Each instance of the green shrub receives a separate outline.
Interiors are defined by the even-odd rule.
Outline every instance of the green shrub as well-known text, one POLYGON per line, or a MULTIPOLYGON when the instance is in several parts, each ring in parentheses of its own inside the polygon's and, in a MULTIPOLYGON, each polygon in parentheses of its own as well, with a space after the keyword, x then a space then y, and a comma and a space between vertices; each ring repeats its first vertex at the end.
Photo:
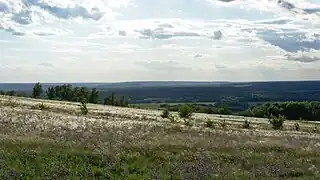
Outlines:
POLYGON ((218 114, 224 115, 228 115, 232 114, 230 110, 229 110, 227 106, 222 106, 218 108, 217 113, 218 114))
POLYGON ((207 120, 205 126, 209 128, 214 128, 214 122, 211 120, 207 120))
POLYGON ((294 124, 295 128, 296 131, 300 131, 300 124, 298 123, 296 123, 294 124))
POLYGON ((170 113, 167 109, 163 111, 161 115, 162 118, 169 118, 170 114, 170 113))
POLYGON ((184 105, 182 105, 179 109, 179 116, 182 118, 191 118, 193 112, 193 108, 190 106, 186 104, 184 105))
POLYGON ((277 117, 276 117, 272 115, 271 116, 269 119, 270 124, 271 124, 273 129, 280 130, 284 129, 283 128, 284 121, 286 121, 286 120, 285 116, 280 115, 277 117))
POLYGON ((87 106, 85 102, 86 101, 81 101, 80 107, 81 113, 85 115, 89 113, 88 112, 87 106))
POLYGON ((243 124, 242 127, 242 128, 247 129, 251 128, 250 127, 250 121, 249 121, 246 119, 243 124))

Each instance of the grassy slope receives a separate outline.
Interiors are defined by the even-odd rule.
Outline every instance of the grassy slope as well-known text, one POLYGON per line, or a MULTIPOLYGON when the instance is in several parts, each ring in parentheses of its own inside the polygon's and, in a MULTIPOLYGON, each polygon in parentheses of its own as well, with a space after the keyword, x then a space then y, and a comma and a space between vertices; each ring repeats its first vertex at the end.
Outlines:
POLYGON ((266 119, 250 119, 253 128, 248 130, 239 128, 245 119, 244 117, 195 114, 192 128, 185 126, 179 117, 177 123, 171 123, 165 119, 161 119, 159 111, 112 107, 96 105, 89 105, 89 114, 84 116, 79 113, 79 107, 75 103, 28 99, 22 98, 10 98, 0 96, 0 159, 1 171, 9 178, 23 177, 23 179, 61 179, 65 176, 69 179, 91 178, 112 179, 163 179, 212 179, 212 177, 230 179, 316 179, 320 177, 320 133, 312 130, 316 127, 320 129, 319 124, 308 122, 301 123, 299 132, 294 130, 293 122, 287 121, 283 131, 272 130, 266 119), (215 121, 215 128, 204 128, 205 121, 209 119, 215 121), (42 102, 49 108, 45 110, 39 110, 38 105, 42 102), (220 124, 223 119, 227 120, 228 127, 222 128, 220 124))

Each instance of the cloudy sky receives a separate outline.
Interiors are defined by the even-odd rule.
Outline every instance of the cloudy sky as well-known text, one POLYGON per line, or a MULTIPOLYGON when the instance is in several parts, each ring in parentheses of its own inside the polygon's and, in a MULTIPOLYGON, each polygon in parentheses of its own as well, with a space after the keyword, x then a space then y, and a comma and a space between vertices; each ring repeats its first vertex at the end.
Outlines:
POLYGON ((236 0, 232 2, 221 2, 216 0, 39 0, 0 0, 0 82, 102 82, 156 80, 236 81, 295 80, 320 80, 320 0, 236 0))

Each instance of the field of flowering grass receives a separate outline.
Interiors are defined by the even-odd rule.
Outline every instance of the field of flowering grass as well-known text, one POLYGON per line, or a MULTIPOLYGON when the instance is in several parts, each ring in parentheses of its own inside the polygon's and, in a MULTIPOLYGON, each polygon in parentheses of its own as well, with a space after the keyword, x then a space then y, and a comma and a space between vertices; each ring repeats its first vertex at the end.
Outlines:
POLYGON ((299 130, 296 130, 295 121, 285 121, 284 130, 273 130, 267 119, 201 114, 193 114, 190 126, 188 125, 174 113, 175 122, 161 118, 161 111, 124 108, 88 104, 89 114, 82 115, 78 103, 0 96, 0 176, 6 179, 127 179, 253 179, 320 179, 320 124, 316 122, 299 122, 299 130), (245 120, 250 120, 250 129, 241 128, 245 120), (205 127, 208 121, 213 121, 212 127, 205 127))

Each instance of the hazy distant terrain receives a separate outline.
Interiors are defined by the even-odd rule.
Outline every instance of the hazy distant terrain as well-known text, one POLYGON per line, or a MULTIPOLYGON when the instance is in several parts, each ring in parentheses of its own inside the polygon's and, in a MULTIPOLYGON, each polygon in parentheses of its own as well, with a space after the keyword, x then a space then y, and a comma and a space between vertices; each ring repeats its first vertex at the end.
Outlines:
MULTIPOLYGON (((148 87, 168 87, 175 86, 173 87, 188 86, 193 86, 214 85, 218 85, 232 83, 230 82, 206 82, 178 81, 140 81, 142 82, 136 81, 138 82, 129 82, 107 83, 42 83, 43 87, 46 89, 47 87, 60 85, 65 84, 70 84, 74 86, 85 86, 91 88, 95 87, 96 88, 102 89, 115 88, 127 88, 148 87)), ((31 90, 34 84, 35 83, 0 83, 0 90, 16 90, 27 91, 31 90)))
MULTIPOLYGON (((85 86, 89 88, 97 88, 101 93, 101 97, 107 96, 113 92, 125 96, 130 99, 130 103, 137 103, 182 102, 213 102, 220 101, 227 98, 237 99, 239 101, 246 103, 272 101, 320 101, 320 81, 313 81, 261 82, 245 82, 241 83, 227 82, 178 82, 134 82, 112 83, 70 83, 75 86, 85 86)), ((0 86, 0 90, 13 90, 31 93, 34 84, 14 84, 2 83, 0 86)), ((51 86, 60 85, 55 83, 50 84, 42 83, 43 88, 46 89, 51 86)))

